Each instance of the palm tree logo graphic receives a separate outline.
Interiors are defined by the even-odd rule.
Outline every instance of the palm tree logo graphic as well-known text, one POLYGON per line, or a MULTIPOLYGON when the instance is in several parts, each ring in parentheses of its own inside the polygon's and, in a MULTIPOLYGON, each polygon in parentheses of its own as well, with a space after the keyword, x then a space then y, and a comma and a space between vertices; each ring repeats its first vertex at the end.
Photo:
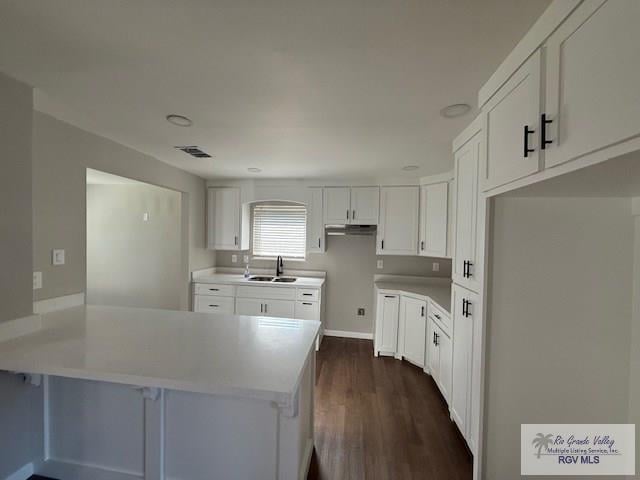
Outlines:
POLYGON ((553 434, 549 434, 545 435, 541 433, 538 433, 532 442, 533 446, 538 449, 536 455, 538 459, 540 458, 542 449, 544 448, 547 449, 552 443, 552 438, 553 434))

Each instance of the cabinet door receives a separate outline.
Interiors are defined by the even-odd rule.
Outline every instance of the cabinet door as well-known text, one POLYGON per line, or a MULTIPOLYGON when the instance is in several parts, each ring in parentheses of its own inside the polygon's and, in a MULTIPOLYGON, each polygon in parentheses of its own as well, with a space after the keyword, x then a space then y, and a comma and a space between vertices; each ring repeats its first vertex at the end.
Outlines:
POLYGON ((350 187, 325 187, 324 191, 323 212, 325 225, 339 225, 348 224, 351 218, 350 197, 350 187))
POLYGON ((426 301, 410 297, 402 296, 401 298, 400 313, 401 321, 404 325, 404 343, 403 356, 418 366, 423 367, 425 358, 426 320, 426 301))
POLYGON ((476 264, 477 217, 478 199, 478 176, 482 144, 482 133, 479 133, 460 148, 455 154, 455 189, 456 193, 455 212, 455 233, 453 271, 453 278, 455 282, 476 290, 479 285, 476 264))
POLYGON ((418 240, 419 194, 419 187, 409 186, 392 186, 388 187, 381 187, 381 199, 380 222, 377 235, 377 255, 416 255, 418 240))
POLYGON ((475 294, 455 284, 452 291, 453 342, 452 365, 452 384, 450 408, 452 417, 465 437, 469 443, 470 432, 471 392, 472 359, 473 353, 473 309, 475 302, 475 294))
POLYGON ((235 311, 236 315, 260 316, 264 316, 264 307, 265 301, 261 299, 249 298, 236 298, 235 305, 235 311))
MULTIPOLYGON (((546 90, 545 113, 552 122, 547 129, 550 142, 545 151, 545 167, 554 166, 640 135, 640 108, 638 88, 640 84, 640 27, 640 3, 636 0, 585 1, 549 39, 546 46, 546 90)), ((615 154, 624 153, 638 148, 630 146, 615 154)))
POLYGON ((437 327, 436 328, 441 331, 437 332, 437 340, 439 352, 439 363, 440 367, 439 372, 439 385, 444 398, 450 404, 451 392, 452 366, 452 343, 450 337, 448 336, 437 327))
POLYGON ((540 109, 540 81, 541 53, 538 51, 518 69, 511 78, 492 98, 483 109, 485 129, 487 136, 487 154, 484 184, 484 191, 530 175, 539 171, 540 165, 538 142, 538 128, 540 109))
POLYGON ((380 293, 377 300, 376 337, 377 351, 388 354, 394 354, 397 350, 397 339, 399 312, 399 296, 380 293))
POLYGON ((298 319, 307 320, 320 320, 320 306, 318 302, 296 301, 295 304, 295 313, 294 318, 298 319))
POLYGON ((439 375, 440 367, 439 358, 440 356, 438 346, 436 342, 435 337, 437 327, 434 321, 430 319, 428 323, 427 341, 426 346, 427 350, 426 355, 429 372, 432 376, 435 382, 439 384, 439 375))
POLYGON ((325 251, 325 241, 323 215, 323 189, 320 187, 310 187, 308 191, 307 218, 307 253, 321 253, 325 251))
POLYGON ((379 208, 380 194, 379 187, 353 187, 351 190, 351 219, 349 223, 359 225, 377 225, 379 217, 379 208))
POLYGON ((263 315, 271 317, 290 318, 294 318, 295 308, 295 302, 286 300, 264 300, 264 310, 263 315))
POLYGON ((447 251, 448 206, 448 182, 423 186, 420 190, 420 231, 419 254, 422 256, 439 257, 447 257, 447 251))
POLYGON ((210 249, 229 250, 240 250, 240 227, 241 207, 240 188, 232 187, 210 187, 208 190, 208 246, 210 249))

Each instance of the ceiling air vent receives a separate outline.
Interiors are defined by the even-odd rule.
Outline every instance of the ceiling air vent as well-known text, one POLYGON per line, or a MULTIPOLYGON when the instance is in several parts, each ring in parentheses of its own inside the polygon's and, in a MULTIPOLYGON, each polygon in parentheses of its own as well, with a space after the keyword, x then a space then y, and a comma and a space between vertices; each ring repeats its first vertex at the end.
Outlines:
POLYGON ((211 158, 211 155, 208 154, 200 149, 199 147, 195 146, 176 146, 175 148, 184 152, 194 157, 199 158, 211 158))

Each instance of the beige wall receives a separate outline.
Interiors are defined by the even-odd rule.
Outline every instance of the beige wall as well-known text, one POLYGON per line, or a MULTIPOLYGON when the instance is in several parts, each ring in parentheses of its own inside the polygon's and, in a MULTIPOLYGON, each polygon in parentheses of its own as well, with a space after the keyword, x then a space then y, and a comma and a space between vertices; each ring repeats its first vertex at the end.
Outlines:
POLYGON ((629 199, 607 198, 499 198, 494 201, 492 236, 492 271, 488 287, 488 328, 485 433, 485 479, 511 479, 520 477, 520 423, 626 423, 628 415, 632 280, 633 226, 629 199))
MULTIPOLYGON (((302 270, 318 270, 327 272, 327 280, 325 288, 326 303, 325 324, 326 329, 371 333, 373 329, 373 299, 374 293, 373 278, 375 274, 389 274, 451 277, 451 261, 446 259, 436 259, 408 256, 376 256, 375 247, 375 236, 327 236, 327 252, 323 254, 309 254, 307 260, 303 262, 285 261, 285 269, 302 270), (366 316, 357 316, 357 307, 365 307, 366 316), (376 259, 383 259, 384 269, 376 269, 376 259), (440 264, 440 272, 432 272, 432 265, 434 261, 440 264)), ((238 264, 231 263, 232 252, 218 251, 216 260, 217 266, 242 267, 242 253, 238 254, 238 264)), ((275 268, 275 261, 252 261, 251 266, 262 268, 275 268)))
POLYGON ((170 309, 180 309, 181 275, 181 246, 180 193, 163 188, 144 184, 132 185, 95 185, 87 185, 87 303, 95 304, 170 309), (142 219, 145 213, 149 214, 147 222, 142 219))
POLYGON ((32 287, 32 187, 31 183, 32 167, 31 153, 32 111, 32 90, 28 86, 0 74, 0 143, 0 240, 1 244, 0 255, 0 290, 2 297, 0 304, 0 322, 26 316, 32 313, 33 292, 32 287))
POLYGON ((35 112, 33 137, 34 269, 43 272, 43 288, 35 293, 37 300, 55 297, 84 291, 86 286, 86 213, 85 176, 86 168, 91 168, 184 192, 182 201, 184 242, 189 247, 184 249, 183 268, 183 285, 181 295, 183 309, 188 306, 188 271, 215 265, 215 254, 205 248, 205 180, 175 168, 137 151, 70 125, 42 113, 35 112), (64 248, 66 252, 66 265, 53 267, 50 258, 52 248, 64 248))
POLYGON ((630 368, 630 389, 629 412, 629 423, 636 424, 636 471, 640 476, 640 198, 635 200, 637 206, 634 219, 634 251, 633 296, 633 314, 630 353, 631 351, 630 368))
MULTIPOLYGON (((32 287, 32 188, 31 184, 32 164, 31 144, 32 122, 32 89, 0 73, 0 213, 0 305, 0 322, 31 315, 32 311, 33 292, 32 287)), ((42 389, 26 386, 18 376, 0 372, 0 478, 5 478, 23 465, 42 457, 42 420, 43 404, 42 389)))

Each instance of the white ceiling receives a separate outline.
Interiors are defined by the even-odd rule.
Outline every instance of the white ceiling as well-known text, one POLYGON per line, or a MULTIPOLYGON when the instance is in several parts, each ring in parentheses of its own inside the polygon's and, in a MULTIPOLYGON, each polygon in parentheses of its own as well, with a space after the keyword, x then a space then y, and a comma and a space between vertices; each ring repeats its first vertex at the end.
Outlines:
POLYGON ((0 0, 0 70, 37 87, 36 109, 134 148, 206 178, 231 177, 352 178, 365 176, 420 176, 451 169, 450 142, 474 116, 474 112, 455 120, 441 118, 438 111, 448 104, 466 102, 475 106, 477 91, 547 6, 550 0, 262 0, 108 0, 0 0), (212 155, 214 159, 195 159, 171 147, 196 144, 212 155), (174 127, 164 120, 168 113, 185 114, 195 121, 192 128, 174 127), (419 164, 420 170, 402 173, 401 166, 419 164), (261 167, 261 174, 248 174, 247 167, 261 167))

